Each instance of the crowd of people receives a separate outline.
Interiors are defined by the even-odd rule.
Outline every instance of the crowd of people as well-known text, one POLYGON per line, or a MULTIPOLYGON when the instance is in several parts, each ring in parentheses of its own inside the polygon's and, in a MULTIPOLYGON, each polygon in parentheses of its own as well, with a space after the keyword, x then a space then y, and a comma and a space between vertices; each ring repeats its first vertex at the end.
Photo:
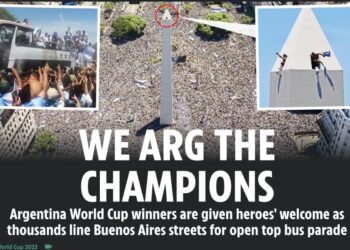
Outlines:
POLYGON ((83 52, 85 48, 92 44, 89 44, 88 35, 86 31, 77 30, 74 35, 69 26, 68 29, 63 37, 58 34, 58 32, 53 32, 51 35, 47 32, 43 33, 41 29, 34 29, 34 43, 36 47, 48 48, 57 49, 67 50, 71 51, 76 50, 83 52))
POLYGON ((58 66, 52 69, 48 63, 45 66, 25 72, 19 72, 14 68, 0 71, 0 107, 22 106, 23 107, 56 107, 60 108, 67 107, 87 108, 92 107, 96 107, 96 64, 91 64, 86 67, 79 67, 71 68, 58 66))
MULTIPOLYGON (((77 63, 85 65, 96 59, 96 51, 93 47, 88 37, 88 33, 84 30, 76 30, 74 34, 73 30, 69 27, 63 36, 56 32, 51 33, 47 32, 43 32, 41 28, 35 28, 33 31, 33 38, 27 37, 28 35, 23 31, 19 30, 17 33, 17 43, 23 45, 28 45, 39 48, 52 49, 65 50, 70 52, 77 63)), ((30 26, 28 18, 23 20, 22 25, 30 26)))

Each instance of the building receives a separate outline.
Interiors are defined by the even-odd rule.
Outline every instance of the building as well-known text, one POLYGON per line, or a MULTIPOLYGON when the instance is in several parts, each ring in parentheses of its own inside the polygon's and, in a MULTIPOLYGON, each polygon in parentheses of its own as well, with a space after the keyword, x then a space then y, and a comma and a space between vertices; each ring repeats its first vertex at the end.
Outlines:
POLYGON ((319 125, 321 130, 320 139, 317 145, 318 152, 323 156, 327 158, 333 158, 350 159, 350 110, 324 110, 320 115, 317 121, 319 125))
POLYGON ((280 52, 281 55, 288 55, 283 67, 281 69, 281 58, 277 57, 270 73, 270 107, 277 107, 289 109, 306 107, 316 109, 320 107, 339 106, 344 106, 344 94, 343 71, 341 66, 316 17, 311 8, 302 8, 282 48, 280 52), (312 68, 311 53, 321 53, 330 51, 330 56, 324 57, 320 56, 320 59, 324 66, 320 65, 320 69, 312 68))
POLYGON ((0 110, 0 158, 4 158, 15 159, 21 157, 28 148, 34 137, 36 133, 37 128, 32 111, 26 110, 0 110))

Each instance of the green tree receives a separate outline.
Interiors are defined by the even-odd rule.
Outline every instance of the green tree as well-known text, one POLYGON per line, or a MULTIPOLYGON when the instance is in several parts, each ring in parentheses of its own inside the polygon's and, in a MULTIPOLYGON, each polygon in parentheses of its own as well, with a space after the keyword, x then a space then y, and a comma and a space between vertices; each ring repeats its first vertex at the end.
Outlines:
POLYGON ((41 154, 51 153, 55 151, 57 147, 58 143, 58 141, 55 133, 51 131, 43 131, 38 133, 34 141, 33 148, 34 146, 34 151, 37 153, 43 153, 41 154))
POLYGON ((105 10, 110 11, 112 11, 115 5, 115 3, 113 2, 105 2, 104 6, 105 10))
POLYGON ((230 2, 223 2, 222 4, 221 2, 221 7, 225 8, 226 9, 229 11, 231 11, 235 9, 235 6, 230 2))
MULTIPOLYGON (((206 25, 202 24, 198 24, 196 30, 197 34, 205 37, 209 39, 219 39, 227 36, 230 32, 222 29, 220 29, 206 25)), ((226 14, 222 13, 209 13, 206 17, 206 19, 212 21, 231 22, 231 21, 230 17, 226 14)))
POLYGON ((15 21, 16 21, 16 18, 7 10, 3 8, 0 8, 0 19, 4 20, 15 21))
POLYGON ((128 14, 117 18, 112 24, 112 28, 114 29, 113 35, 114 33, 115 38, 120 39, 126 39, 131 37, 135 37, 143 34, 143 30, 144 30, 146 26, 146 22, 140 17, 136 15, 132 14, 128 14))
POLYGON ((115 6, 115 3, 113 2, 105 2, 104 6, 103 4, 104 10, 104 19, 109 19, 112 13, 115 6))
POLYGON ((245 15, 241 18, 240 22, 243 24, 254 24, 255 22, 255 21, 254 17, 248 16, 249 15, 245 15))
POLYGON ((185 3, 184 6, 185 13, 187 14, 191 11, 193 7, 191 3, 185 3))

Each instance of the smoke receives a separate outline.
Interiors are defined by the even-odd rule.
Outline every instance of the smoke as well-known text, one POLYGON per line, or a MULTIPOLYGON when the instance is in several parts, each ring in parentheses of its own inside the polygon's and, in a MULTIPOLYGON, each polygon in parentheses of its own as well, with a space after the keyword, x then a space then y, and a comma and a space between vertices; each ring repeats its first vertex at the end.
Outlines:
POLYGON ((65 21, 62 13, 59 13, 59 18, 63 25, 65 25, 65 21))

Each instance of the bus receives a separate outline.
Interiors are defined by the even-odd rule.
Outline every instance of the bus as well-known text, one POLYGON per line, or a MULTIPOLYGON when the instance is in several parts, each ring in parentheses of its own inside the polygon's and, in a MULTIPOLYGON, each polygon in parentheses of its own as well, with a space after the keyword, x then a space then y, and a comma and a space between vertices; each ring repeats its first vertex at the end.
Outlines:
POLYGON ((25 71, 42 67, 48 62, 51 67, 55 67, 59 64, 63 67, 74 67, 75 62, 74 57, 70 51, 63 49, 51 48, 47 48, 40 46, 38 46, 34 40, 34 28, 15 22, 4 20, 0 20, 0 69, 4 69, 15 68, 19 71, 25 71))

